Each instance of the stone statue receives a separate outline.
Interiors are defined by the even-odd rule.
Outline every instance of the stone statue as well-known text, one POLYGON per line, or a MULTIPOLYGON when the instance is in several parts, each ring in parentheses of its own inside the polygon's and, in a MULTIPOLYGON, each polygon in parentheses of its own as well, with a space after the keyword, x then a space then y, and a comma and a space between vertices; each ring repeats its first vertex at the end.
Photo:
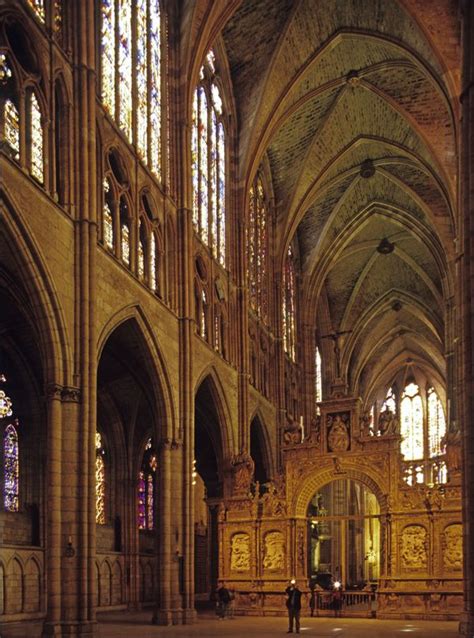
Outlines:
POLYGON ((395 414, 386 406, 385 410, 380 413, 378 421, 378 431, 381 436, 386 435, 390 435, 397 434, 399 430, 399 426, 398 421, 395 414))
POLYGON ((462 465, 461 432, 459 427, 456 421, 452 421, 449 426, 449 428, 445 435, 441 440, 441 446, 446 448, 446 464, 450 473, 457 473, 461 471, 462 465))
POLYGON ((271 481, 263 484, 267 491, 262 495, 261 501, 263 505, 263 510, 266 515, 277 516, 283 516, 286 512, 286 507, 284 489, 284 485, 280 484, 275 481, 271 481))
POLYGON ((372 418, 370 414, 370 412, 366 412, 362 415, 361 420, 361 425, 360 423, 361 430, 361 434, 363 437, 367 437, 373 435, 373 432, 371 426, 372 422, 372 418))
POLYGON ((339 452, 347 451, 349 447, 349 435, 347 426, 342 419, 340 413, 335 415, 329 415, 328 420, 330 427, 328 438, 328 450, 334 452, 341 451, 339 452))
POLYGON ((233 472, 233 490, 235 494, 246 494, 249 492, 254 470, 254 462, 250 455, 242 450, 239 454, 234 456, 231 463, 233 472))
POLYGON ((251 564, 250 539, 249 534, 241 532, 233 535, 231 541, 231 548, 230 569, 233 571, 249 571, 251 564))
POLYGON ((291 445, 298 444, 302 442, 302 434, 300 426, 292 424, 286 428, 284 432, 283 439, 284 445, 291 445))

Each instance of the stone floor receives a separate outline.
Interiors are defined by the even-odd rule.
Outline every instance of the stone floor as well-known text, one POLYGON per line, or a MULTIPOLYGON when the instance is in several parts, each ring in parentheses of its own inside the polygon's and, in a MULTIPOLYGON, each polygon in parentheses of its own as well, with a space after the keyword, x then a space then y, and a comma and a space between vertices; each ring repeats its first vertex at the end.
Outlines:
MULTIPOLYGON (((178 637, 208 637, 263 638, 286 634, 287 626, 285 617, 238 617, 221 621, 211 616, 199 617, 195 625, 165 627, 149 625, 151 614, 147 612, 135 613, 119 612, 99 614, 99 638, 116 638, 125 637, 129 638, 178 637)), ((303 618, 301 624, 301 635, 312 636, 319 638, 398 638, 411 635, 415 638, 458 638, 458 622, 400 621, 392 621, 356 619, 303 618)))

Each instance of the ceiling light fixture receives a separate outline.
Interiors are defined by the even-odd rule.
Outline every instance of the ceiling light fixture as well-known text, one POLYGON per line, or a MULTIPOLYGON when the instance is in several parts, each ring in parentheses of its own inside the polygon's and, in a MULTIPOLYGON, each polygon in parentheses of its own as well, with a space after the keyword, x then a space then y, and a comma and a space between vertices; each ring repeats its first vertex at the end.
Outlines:
POLYGON ((393 242, 392 244, 387 238, 383 238, 377 247, 377 251, 381 254, 385 254, 383 255, 389 254, 393 252, 395 246, 393 242))
POLYGON ((361 164, 360 171, 360 176, 365 179, 371 178, 375 173, 375 168, 371 159, 367 159, 361 164))

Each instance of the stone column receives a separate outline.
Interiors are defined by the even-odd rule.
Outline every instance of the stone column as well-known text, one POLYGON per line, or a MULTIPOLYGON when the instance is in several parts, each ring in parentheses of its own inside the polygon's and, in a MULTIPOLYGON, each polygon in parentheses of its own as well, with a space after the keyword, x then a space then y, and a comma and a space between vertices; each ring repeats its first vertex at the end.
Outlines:
POLYGON ((53 384, 47 388, 48 429, 47 434, 47 457, 46 500, 48 504, 46 512, 46 542, 45 569, 47 576, 48 587, 47 606, 47 614, 43 629, 43 635, 54 635, 61 618, 61 552, 62 546, 61 525, 61 468, 62 464, 61 445, 61 386, 53 384))
POLYGON ((463 65, 461 101, 462 119, 460 136, 461 142, 461 153, 460 174, 461 196, 460 200, 461 212, 459 221, 461 230, 460 247, 465 251, 461 258, 461 280, 458 287, 462 290, 461 309, 462 307, 461 333, 463 361, 460 376, 461 403, 460 416, 462 425, 464 449, 463 494, 465 606, 460 625, 460 632, 470 637, 474 636, 474 415, 474 344, 473 340, 474 324, 474 6, 470 0, 463 0, 462 10, 463 31, 462 35, 463 51, 463 65))
POLYGON ((172 485, 171 480, 171 442, 168 438, 161 442, 159 453, 159 486, 158 490, 159 496, 159 525, 157 525, 158 582, 158 595, 153 617, 153 624, 169 625, 173 622, 171 599, 171 573, 172 569, 171 534, 172 521, 171 502, 172 485))
MULTIPOLYGON (((235 229, 238 248, 235 252, 237 292, 236 305, 237 316, 233 325, 237 342, 234 347, 237 354, 238 380, 238 448, 237 452, 242 451, 250 452, 250 429, 248 403, 250 373, 249 366, 248 288, 247 277, 247 254, 246 237, 247 217, 246 213, 247 207, 247 194, 245 190, 245 184, 242 184, 235 194, 234 201, 236 209, 242 212, 237 217, 237 223, 235 229)), ((238 170, 238 162, 233 160, 231 174, 236 175, 238 170)))

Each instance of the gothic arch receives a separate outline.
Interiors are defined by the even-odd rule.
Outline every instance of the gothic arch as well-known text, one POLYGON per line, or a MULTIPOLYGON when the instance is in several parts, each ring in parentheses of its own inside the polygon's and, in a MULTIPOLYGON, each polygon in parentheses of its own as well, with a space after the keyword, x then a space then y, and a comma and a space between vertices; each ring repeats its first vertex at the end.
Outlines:
POLYGON ((174 405, 172 395, 170 377, 164 358, 151 325, 142 308, 137 305, 129 305, 117 311, 102 328, 99 334, 97 345, 97 361, 99 361, 105 345, 110 337, 118 327, 131 320, 137 326, 140 339, 145 347, 146 363, 152 384, 152 391, 159 409, 158 420, 161 425, 159 435, 164 438, 175 438, 177 428, 174 405))
POLYGON ((362 471, 356 468, 346 468, 344 465, 344 474, 335 474, 333 468, 313 471, 304 481, 302 486, 299 491, 295 494, 291 508, 295 517, 302 518, 306 518, 308 507, 312 498, 317 491, 325 485, 339 478, 350 479, 363 484, 369 488, 375 495, 379 504, 381 513, 384 514, 387 510, 388 506, 387 501, 387 490, 382 478, 372 471, 362 471))
POLYGON ((72 373, 70 369, 70 362, 72 357, 63 312, 57 296, 52 276, 40 249, 33 237, 24 214, 20 212, 21 208, 7 192, 4 186, 0 191, 0 209, 4 204, 10 214, 2 216, 2 224, 6 231, 7 239, 10 246, 14 246, 15 256, 17 256, 21 279, 30 298, 41 300, 33 306, 40 307, 41 311, 35 313, 35 320, 39 326, 40 343, 46 383, 58 382, 68 386, 72 373))
POLYGON ((258 433, 260 440, 262 454, 265 468, 267 471, 269 479, 275 475, 275 468, 274 459, 272 451, 272 446, 267 427, 263 416, 258 408, 257 408, 252 415, 250 419, 250 442, 251 440, 251 432, 254 422, 258 429, 258 433))
POLYGON ((195 385, 195 398, 204 384, 207 384, 211 394, 218 419, 219 429, 221 441, 222 455, 223 458, 230 458, 235 447, 232 424, 231 411, 228 403, 223 385, 217 372, 213 366, 210 366, 202 372, 195 385))

